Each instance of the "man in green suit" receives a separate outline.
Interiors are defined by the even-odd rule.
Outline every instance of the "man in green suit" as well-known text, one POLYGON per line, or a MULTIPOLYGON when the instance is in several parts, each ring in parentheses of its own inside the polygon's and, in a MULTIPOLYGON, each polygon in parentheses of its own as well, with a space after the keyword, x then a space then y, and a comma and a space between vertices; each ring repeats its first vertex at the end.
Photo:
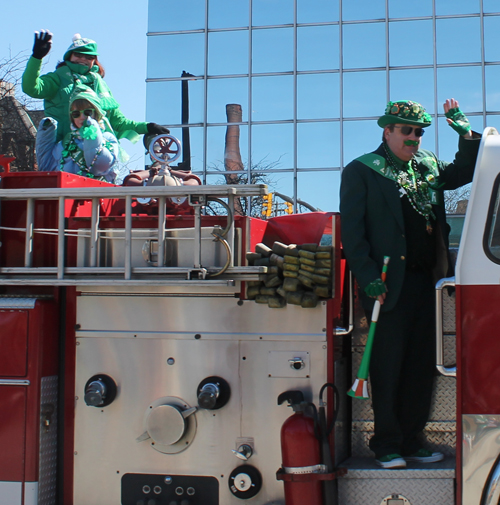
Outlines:
POLYGON ((369 320, 375 299, 382 303, 370 364, 370 378, 375 425, 374 435, 369 444, 378 465, 384 468, 404 468, 407 461, 430 463, 443 459, 443 454, 423 449, 419 437, 429 417, 435 362, 435 314, 434 285, 437 280, 453 274, 448 249, 448 233, 443 198, 443 190, 453 190, 472 181, 481 136, 472 130, 456 99, 449 99, 443 104, 447 121, 459 134, 459 146, 454 162, 439 161, 433 153, 420 148, 422 137, 432 118, 419 103, 406 100, 389 103, 377 123, 383 130, 383 141, 377 150, 354 160, 343 170, 340 194, 341 234, 343 248, 349 265, 361 289, 363 305, 369 320), (390 256, 390 261, 386 284, 380 278, 385 256, 390 256))

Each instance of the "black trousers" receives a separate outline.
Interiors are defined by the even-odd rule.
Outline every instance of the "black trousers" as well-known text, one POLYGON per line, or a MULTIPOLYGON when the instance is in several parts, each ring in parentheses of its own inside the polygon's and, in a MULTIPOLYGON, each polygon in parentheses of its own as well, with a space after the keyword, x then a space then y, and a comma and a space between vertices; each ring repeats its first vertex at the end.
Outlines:
POLYGON ((396 306, 390 311, 380 313, 375 335, 370 365, 370 378, 375 425, 374 434, 369 443, 370 448, 375 454, 376 459, 396 452, 404 456, 412 454, 422 448, 417 436, 424 428, 429 416, 435 366, 435 297, 434 284, 430 273, 409 271, 405 275, 402 292, 396 306))

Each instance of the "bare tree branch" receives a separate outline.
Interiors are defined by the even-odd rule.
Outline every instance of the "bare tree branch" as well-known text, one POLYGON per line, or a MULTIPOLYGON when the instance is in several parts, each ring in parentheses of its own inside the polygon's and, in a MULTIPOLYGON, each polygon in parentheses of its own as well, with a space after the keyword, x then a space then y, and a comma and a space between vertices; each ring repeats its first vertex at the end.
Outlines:
MULTIPOLYGON (((459 213, 462 213, 460 209, 461 208, 457 209, 459 202, 466 201, 470 198, 471 185, 469 184, 457 189, 444 192, 444 200, 446 213, 450 214, 454 214, 460 211, 459 213)), ((463 208, 463 205, 459 206, 463 208)))
POLYGON ((29 109, 39 109, 43 108, 41 100, 34 99, 24 94, 21 89, 21 85, 22 75, 26 66, 29 56, 25 50, 14 55, 9 52, 9 56, 0 59, 0 83, 3 83, 0 88, 0 100, 12 93, 15 95, 20 104, 29 109))
MULTIPOLYGON (((266 184, 269 188, 274 189, 279 181, 272 177, 276 175, 268 172, 280 165, 281 155, 278 160, 273 161, 269 161, 265 158, 252 164, 249 177, 245 164, 242 163, 242 170, 236 173, 230 172, 231 184, 266 184)), ((261 217, 261 211, 264 200, 260 197, 241 198, 241 205, 242 215, 249 215, 252 217, 261 217)), ((221 172, 220 180, 216 181, 215 184, 228 184, 227 179, 227 174, 224 169, 225 163, 221 161, 217 163, 212 163, 209 167, 210 170, 215 170, 221 172)), ((208 213, 216 215, 227 213, 222 206, 212 203, 207 206, 208 213)))
POLYGON ((11 164, 11 171, 27 171, 36 170, 35 146, 36 130, 34 115, 34 109, 44 109, 40 101, 32 99, 20 91, 21 79, 28 57, 24 51, 15 55, 0 59, 0 154, 16 158, 11 164))

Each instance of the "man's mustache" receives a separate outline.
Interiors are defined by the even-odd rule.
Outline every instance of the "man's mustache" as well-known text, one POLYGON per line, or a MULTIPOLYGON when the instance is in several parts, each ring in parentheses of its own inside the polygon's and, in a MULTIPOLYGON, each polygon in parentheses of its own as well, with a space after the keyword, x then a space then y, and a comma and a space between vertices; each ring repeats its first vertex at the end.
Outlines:
POLYGON ((405 140, 404 143, 404 145, 409 146, 418 146, 419 144, 419 142, 414 140, 405 140))

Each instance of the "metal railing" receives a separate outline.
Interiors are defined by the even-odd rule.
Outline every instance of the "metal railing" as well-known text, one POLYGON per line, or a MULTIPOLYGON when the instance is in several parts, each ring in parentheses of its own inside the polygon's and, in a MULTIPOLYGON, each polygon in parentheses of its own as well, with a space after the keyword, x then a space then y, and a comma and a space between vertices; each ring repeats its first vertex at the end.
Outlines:
POLYGON ((455 287, 455 277, 454 277, 440 279, 435 287, 436 313, 436 367, 441 375, 451 377, 456 377, 456 372, 457 370, 456 365, 450 367, 444 366, 444 349, 443 326, 443 289, 446 287, 455 287))
POLYGON ((126 285, 141 284, 163 285, 210 284, 234 285, 236 280, 256 280, 261 273, 265 273, 265 267, 234 267, 235 236, 234 205, 235 198, 267 195, 267 185, 227 185, 164 187, 156 186, 122 187, 0 189, 0 201, 13 200, 26 200, 26 224, 25 228, 0 227, 0 233, 5 230, 25 232, 24 257, 24 267, 0 266, 0 285, 24 284, 29 285, 106 285, 112 280, 114 284, 126 285), (194 210, 193 245, 193 267, 170 267, 165 265, 164 257, 167 229, 167 198, 186 198, 194 210), (133 231, 132 220, 134 199, 155 198, 158 205, 158 219, 156 237, 158 250, 156 266, 136 267, 132 266, 132 247, 133 231), (124 266, 99 266, 98 249, 100 237, 100 203, 102 199, 125 200, 124 243, 124 266), (67 260, 66 237, 82 237, 82 230, 66 230, 65 200, 91 201, 90 232, 87 236, 90 242, 89 266, 70 267, 65 265, 67 260), (215 240, 223 244, 227 254, 226 263, 222 268, 205 268, 201 262, 201 242, 202 208, 214 199, 228 211, 226 229, 216 226, 212 233, 215 240), (57 258, 55 266, 33 267, 34 239, 37 232, 57 236, 57 258), (58 200, 57 228, 35 229, 35 204, 37 200, 58 200), (220 199, 227 199, 227 203, 220 199))

